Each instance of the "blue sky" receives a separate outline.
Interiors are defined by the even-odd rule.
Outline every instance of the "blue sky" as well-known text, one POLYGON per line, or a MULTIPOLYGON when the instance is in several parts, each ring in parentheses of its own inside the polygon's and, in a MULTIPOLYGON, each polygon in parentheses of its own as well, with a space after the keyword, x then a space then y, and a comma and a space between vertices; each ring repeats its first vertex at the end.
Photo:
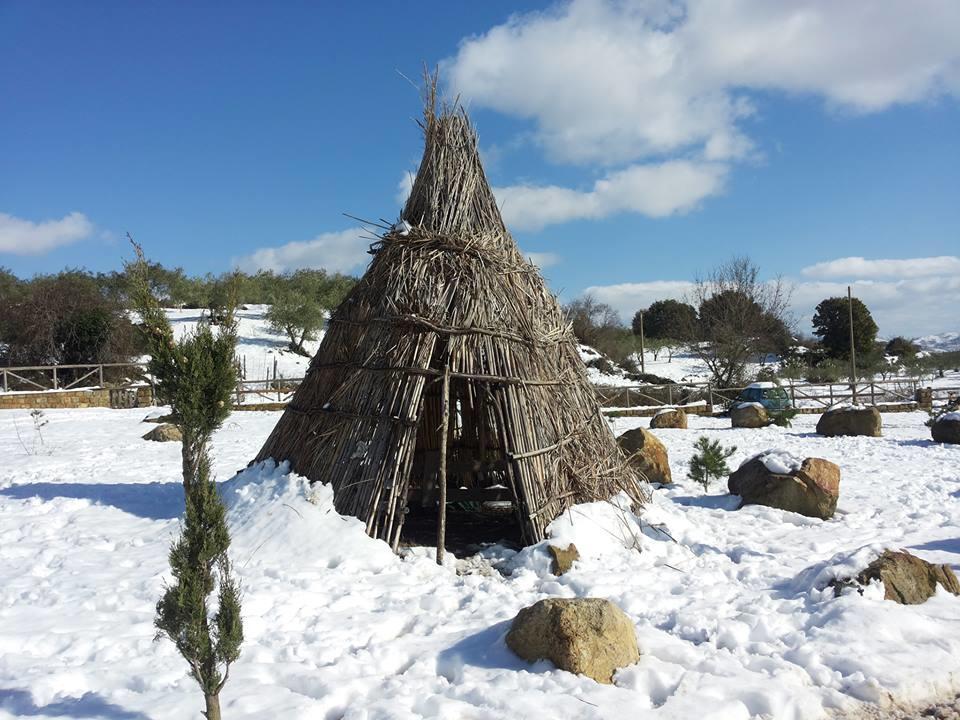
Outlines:
POLYGON ((734 254, 748 254, 767 276, 782 274, 794 283, 794 311, 803 332, 814 303, 853 282, 887 335, 958 331, 956 313, 945 313, 960 290, 960 10, 951 2, 830 3, 817 0, 772 6, 758 0, 614 3, 599 0, 507 6, 497 3, 211 3, 19 2, 0 2, 0 263, 25 276, 77 265, 96 270, 116 269, 127 252, 122 235, 130 230, 153 259, 194 272, 321 265, 351 272, 362 271, 364 242, 346 214, 396 218, 404 176, 415 169, 421 150, 418 92, 399 73, 417 80, 423 63, 441 64, 448 88, 464 98, 479 128, 488 174, 519 244, 541 264, 554 290, 567 299, 588 289, 628 316, 657 297, 683 295, 691 279, 734 254))

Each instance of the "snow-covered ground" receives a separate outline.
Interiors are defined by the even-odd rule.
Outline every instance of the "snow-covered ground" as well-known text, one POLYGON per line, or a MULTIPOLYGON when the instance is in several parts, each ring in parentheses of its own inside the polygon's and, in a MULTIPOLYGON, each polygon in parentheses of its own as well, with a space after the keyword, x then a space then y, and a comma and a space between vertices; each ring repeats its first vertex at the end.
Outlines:
MULTIPOLYGON (((885 414, 883 438, 822 438, 812 433, 817 416, 800 416, 792 429, 733 430, 726 419, 690 417, 691 429, 656 431, 669 451, 676 486, 660 491, 639 520, 612 503, 581 506, 553 526, 558 537, 575 541, 584 557, 567 576, 553 577, 542 545, 516 553, 498 546, 485 554, 501 571, 458 576, 453 566, 438 568, 422 553, 401 560, 363 533, 359 522, 333 513, 330 493, 270 467, 255 468, 233 478, 257 451, 280 413, 235 413, 214 439, 215 468, 229 509, 235 564, 243 580, 246 643, 222 696, 226 718, 700 718, 704 719, 852 717, 872 704, 927 702, 960 688, 960 599, 941 593, 922 606, 907 607, 881 600, 876 588, 837 597, 821 587, 833 572, 865 563, 873 547, 905 548, 929 560, 960 566, 960 447, 932 444, 923 413, 885 414), (531 666, 511 655, 502 638, 518 609, 547 596, 598 596, 613 599, 634 621, 642 653, 640 663, 619 672, 614 686, 603 686, 540 662, 531 666), (740 509, 718 484, 708 496, 683 476, 693 444, 701 433, 738 448, 730 466, 768 448, 830 459, 843 469, 837 516, 826 522, 763 507, 740 509)), ((13 426, 31 447, 32 424, 26 411, 0 413, 0 716, 125 719, 198 717, 203 700, 169 641, 153 642, 152 614, 168 571, 166 553, 182 510, 179 444, 143 442, 145 410, 50 411, 38 454, 27 453, 13 426)), ((617 433, 649 422, 641 417, 613 420, 617 433)))
MULTIPOLYGON (((303 356, 288 349, 289 339, 286 335, 272 331, 264 317, 269 305, 249 305, 237 312, 238 328, 237 356, 246 368, 246 380, 265 380, 273 377, 274 361, 277 365, 277 376, 284 378, 302 378, 305 373, 322 337, 322 331, 316 341, 305 342, 304 346, 310 357, 303 356)), ((167 316, 178 336, 195 328, 204 316, 204 310, 188 310, 166 309, 167 316)))

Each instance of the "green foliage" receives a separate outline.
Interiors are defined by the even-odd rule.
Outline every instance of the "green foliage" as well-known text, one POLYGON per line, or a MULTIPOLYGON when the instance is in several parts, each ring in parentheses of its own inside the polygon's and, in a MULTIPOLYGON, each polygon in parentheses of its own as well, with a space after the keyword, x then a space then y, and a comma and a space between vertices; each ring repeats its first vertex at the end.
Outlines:
POLYGON ((725 461, 737 451, 735 446, 724 448, 717 439, 712 441, 704 436, 700 436, 694 446, 696 453, 689 459, 688 472, 689 478, 702 485, 704 492, 708 491, 710 481, 714 478, 720 479, 730 474, 730 470, 725 461))
POLYGON ((211 476, 208 446, 211 435, 229 415, 231 395, 237 381, 234 360, 236 341, 234 286, 228 283, 224 286, 222 322, 216 332, 207 324, 200 324, 195 331, 177 341, 150 278, 150 268, 135 242, 136 260, 126 265, 129 297, 141 317, 151 359, 148 367, 156 379, 157 393, 170 405, 182 435, 182 464, 186 511, 180 536, 172 546, 169 559, 174 580, 158 602, 155 624, 159 634, 173 641, 205 695, 208 717, 219 718, 219 693, 228 677, 230 665, 238 659, 243 638, 239 586, 231 571, 228 555, 230 540, 224 509, 211 476), (211 616, 209 597, 217 589, 216 612, 211 616))
POLYGON ((786 408, 779 410, 767 410, 769 419, 770 417, 771 424, 786 428, 790 428, 792 425, 792 421, 798 413, 798 410, 794 408, 786 408))
POLYGON ((783 361, 777 374, 781 378, 796 381, 800 381, 806 378, 809 369, 806 363, 801 356, 792 356, 783 361))
POLYGON ((290 349, 307 356, 303 342, 314 340, 324 324, 325 314, 340 304, 355 284, 353 279, 340 274, 329 275, 321 270, 301 270, 275 277, 270 298, 271 306, 266 315, 271 328, 278 332, 284 332, 290 339, 290 349))
POLYGON ((0 271, 0 345, 6 362, 17 365, 74 364, 127 361, 135 352, 134 331, 122 305, 117 299, 104 293, 95 278, 88 273, 76 270, 67 270, 55 275, 38 276, 27 282, 18 281, 11 273, 0 271))
MULTIPOLYGON (((814 332, 819 338, 829 357, 845 359, 850 357, 850 304, 845 297, 832 297, 824 300, 817 306, 813 319, 814 332)), ((852 299, 854 347, 858 355, 866 355, 873 351, 878 328, 865 304, 857 298, 852 299)))
POLYGON ((698 342, 692 343, 691 349, 708 366, 714 383, 721 387, 734 387, 746 382, 746 365, 751 356, 785 350, 792 343, 786 322, 789 291, 780 280, 760 281, 759 268, 747 258, 738 257, 715 268, 708 277, 697 281, 692 292, 699 316, 697 332, 698 342))
POLYGON ((906 358, 915 356, 920 349, 919 346, 910 340, 901 336, 897 336, 888 341, 884 349, 885 355, 895 356, 899 358, 906 358))
POLYGON ((633 318, 632 329, 634 334, 640 335, 640 318, 642 312, 644 337, 654 339, 663 339, 686 340, 690 339, 690 333, 697 325, 697 312, 694 307, 686 303, 671 299, 654 301, 645 311, 638 311, 633 318))
POLYGON ((217 696, 227 679, 230 665, 238 659, 243 638, 239 586, 232 573, 227 553, 230 543, 224 508, 210 475, 209 458, 204 448, 197 459, 197 473, 186 495, 186 511, 181 534, 170 550, 169 559, 174 582, 167 587, 157 605, 155 623, 159 637, 164 636, 173 641, 183 658, 187 661, 191 674, 206 696, 217 696), (208 598, 218 588, 217 609, 212 618, 208 598))
POLYGON ((838 359, 826 359, 809 368, 807 374, 807 381, 813 383, 831 383, 836 382, 849 375, 849 365, 838 359))

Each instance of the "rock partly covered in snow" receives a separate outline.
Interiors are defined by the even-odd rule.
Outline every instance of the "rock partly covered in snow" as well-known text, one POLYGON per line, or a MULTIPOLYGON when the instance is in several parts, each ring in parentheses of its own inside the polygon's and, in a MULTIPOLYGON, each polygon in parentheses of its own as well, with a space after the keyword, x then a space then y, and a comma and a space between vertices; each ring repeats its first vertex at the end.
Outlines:
POLYGON ((564 547, 551 544, 547 546, 551 557, 551 572, 555 575, 559 576, 564 574, 571 569, 574 562, 580 559, 580 555, 575 544, 571 543, 564 547))
POLYGON ((687 429, 687 415, 681 408, 660 410, 651 418, 650 425, 650 429, 687 429))
POLYGON ((560 669, 587 676, 601 683, 612 683, 614 673, 619 669, 638 662, 640 655, 633 623, 627 615, 609 600, 598 598, 549 598, 523 609, 516 616, 506 637, 507 646, 520 657, 532 662, 543 659, 549 660, 560 669))
POLYGON ((857 406, 836 406, 829 409, 821 415, 816 427, 816 433, 827 436, 857 436, 880 437, 882 433, 882 421, 880 412, 875 407, 857 406))
POLYGON ((672 479, 667 451, 664 445, 650 432, 642 428, 636 428, 625 433, 617 439, 621 448, 628 457, 630 464, 643 473, 646 478, 651 482, 666 484, 672 483, 672 479))
MULTIPOLYGON (((907 552, 886 550, 856 577, 856 585, 865 586, 874 581, 880 581, 884 590, 884 599, 907 605, 921 604, 934 595, 938 585, 954 595, 960 595, 960 585, 956 576, 948 565, 939 565, 928 562, 907 552)), ((852 580, 840 581, 835 584, 838 594, 843 586, 853 584, 852 580)))
POLYGON ((163 408, 159 408, 152 411, 146 416, 143 418, 143 422, 152 423, 170 423, 173 419, 173 414, 163 408))
POLYGON ((142 436, 146 440, 161 442, 182 441, 182 435, 180 429, 175 425, 169 423, 159 424, 159 425, 142 436))
POLYGON ((764 427, 770 424, 770 419, 765 408, 759 403, 740 403, 731 410, 731 423, 733 428, 757 428, 764 427))
POLYGON ((960 444, 960 412, 951 412, 941 415, 931 427, 932 439, 936 442, 954 444, 960 444))
POLYGON ((835 464, 821 458, 807 458, 802 460, 784 451, 768 450, 742 464, 728 479, 728 489, 733 494, 741 496, 744 505, 756 504, 795 512, 805 516, 827 519, 833 516, 839 496, 840 468, 835 464))

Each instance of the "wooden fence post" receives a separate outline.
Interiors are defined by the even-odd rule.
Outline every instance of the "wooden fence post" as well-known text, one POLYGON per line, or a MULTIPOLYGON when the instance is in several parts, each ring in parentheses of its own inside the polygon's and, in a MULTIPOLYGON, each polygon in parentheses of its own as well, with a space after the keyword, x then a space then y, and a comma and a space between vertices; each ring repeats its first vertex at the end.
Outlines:
POLYGON ((447 483, 447 450, 449 426, 449 402, 450 376, 449 357, 443 379, 441 410, 441 424, 439 482, 438 530, 436 560, 438 566, 443 564, 445 545, 447 483))
POLYGON ((53 389, 56 390, 58 389, 58 380, 57 367, 53 365, 52 369, 53 385, 53 389))

